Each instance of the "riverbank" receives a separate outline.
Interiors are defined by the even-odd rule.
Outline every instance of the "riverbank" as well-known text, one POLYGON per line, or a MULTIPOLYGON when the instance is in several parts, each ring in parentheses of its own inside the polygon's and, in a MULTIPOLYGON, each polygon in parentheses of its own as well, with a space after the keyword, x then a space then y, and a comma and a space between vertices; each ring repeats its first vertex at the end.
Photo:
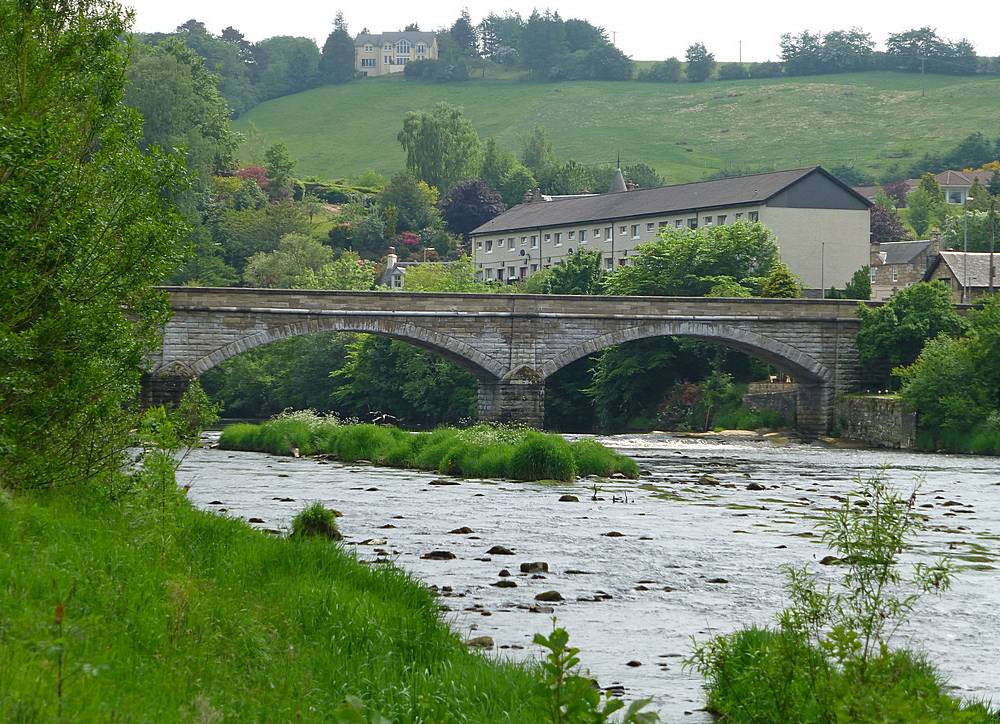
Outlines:
POLYGON ((637 478, 639 470, 635 462, 591 439, 568 441, 559 435, 518 426, 479 424, 465 429, 439 428, 431 432, 408 432, 396 427, 365 424, 345 424, 335 418, 325 418, 306 411, 282 415, 258 425, 244 423, 226 427, 220 436, 219 447, 226 450, 265 452, 277 455, 307 456, 321 455, 343 462, 366 462, 398 468, 425 470, 469 478, 499 478, 524 481, 551 480, 569 482, 580 476, 592 476, 637 478))
POLYGON ((278 538, 234 519, 195 510, 182 495, 130 494, 117 501, 81 490, 10 496, 0 491, 0 721, 179 721, 370 721, 341 712, 346 696, 358 696, 367 708, 394 721, 541 721, 543 705, 532 693, 540 678, 532 667, 492 661, 470 650, 442 620, 436 596, 392 564, 367 565, 330 542, 278 538))

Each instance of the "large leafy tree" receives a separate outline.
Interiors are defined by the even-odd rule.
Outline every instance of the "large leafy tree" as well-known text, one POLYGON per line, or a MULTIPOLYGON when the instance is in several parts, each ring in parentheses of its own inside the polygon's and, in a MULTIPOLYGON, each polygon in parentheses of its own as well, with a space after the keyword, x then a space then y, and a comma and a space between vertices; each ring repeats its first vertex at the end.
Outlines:
POLYGON ((426 183, 414 177, 412 173, 404 171, 394 176, 376 198, 376 205, 384 214, 390 209, 395 209, 396 218, 396 232, 415 231, 440 227, 441 217, 436 205, 438 201, 438 192, 426 183))
POLYGON ((122 101, 128 50, 122 42, 132 19, 117 3, 99 0, 56 1, 0 3, 0 220, 0 280, 0 481, 1 486, 23 487, 73 483, 116 474, 123 463, 144 357, 154 348, 166 312, 164 299, 151 288, 181 260, 184 228, 170 200, 183 180, 179 159, 154 148, 141 152, 142 119, 122 101))
POLYGON ((701 82, 707 80, 712 74, 715 68, 716 63, 714 55, 707 50, 706 46, 702 43, 695 43, 688 47, 686 53, 687 68, 686 71, 687 79, 692 82, 701 82))
POLYGON ((276 36, 261 41, 254 46, 255 74, 260 101, 294 93, 313 87, 319 79, 320 52, 314 41, 308 38, 285 36, 276 36))
POLYGON ((448 189, 461 180, 478 176, 481 160, 481 146, 478 134, 470 121, 466 119, 459 108, 439 102, 430 112, 409 112, 405 115, 403 126, 397 138, 406 153, 406 165, 417 177, 440 190, 448 189))
POLYGON ((347 25, 342 13, 337 11, 334 22, 334 29, 328 37, 323 47, 319 65, 319 70, 322 81, 335 84, 347 82, 355 76, 355 51, 354 42, 349 33, 347 25))
POLYGON ((439 201, 442 214, 448 229, 453 233, 462 235, 467 238, 470 232, 506 210, 502 198, 499 193, 481 180, 469 180, 456 185, 439 201))
POLYGON ((872 242, 893 242, 907 239, 907 232, 895 209, 877 203, 870 209, 870 230, 872 242))
POLYGON ((868 386, 878 389, 886 389, 894 384, 891 375, 892 368, 913 363, 927 342, 941 334, 956 336, 963 331, 965 324, 952 305, 948 288, 942 281, 919 283, 900 290, 883 305, 874 309, 864 305, 859 306, 861 326, 857 336, 857 345, 861 364, 868 386))
POLYGON ((288 234, 280 239, 277 250, 270 252, 259 252, 247 259, 244 274, 244 279, 248 286, 267 288, 292 288, 303 275, 317 272, 323 267, 333 261, 333 250, 312 237, 300 234, 288 234))
POLYGON ((449 33, 458 52, 468 57, 478 57, 479 54, 478 49, 479 43, 476 29, 472 23, 468 8, 463 8, 458 19, 453 24, 450 29, 449 33))

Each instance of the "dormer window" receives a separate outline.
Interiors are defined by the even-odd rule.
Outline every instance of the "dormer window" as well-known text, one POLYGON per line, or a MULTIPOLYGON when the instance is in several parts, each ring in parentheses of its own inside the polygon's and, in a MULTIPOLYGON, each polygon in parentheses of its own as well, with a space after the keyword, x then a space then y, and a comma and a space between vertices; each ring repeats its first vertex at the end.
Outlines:
POLYGON ((409 54, 411 48, 410 43, 404 39, 397 42, 396 46, 396 50, 397 54, 403 54, 401 55, 409 54))
POLYGON ((364 47, 364 51, 367 52, 372 52, 374 47, 370 44, 366 44, 364 47))
POLYGON ((416 51, 418 54, 422 54, 426 52, 426 45, 423 43, 418 43, 416 46, 416 51))

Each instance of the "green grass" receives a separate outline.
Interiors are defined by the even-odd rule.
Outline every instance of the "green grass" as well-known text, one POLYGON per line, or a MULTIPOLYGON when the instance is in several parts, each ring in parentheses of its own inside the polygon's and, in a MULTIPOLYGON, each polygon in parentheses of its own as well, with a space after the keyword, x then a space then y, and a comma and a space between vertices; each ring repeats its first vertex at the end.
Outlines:
POLYGON ((368 707, 396 721, 541 722, 543 705, 533 692, 541 676, 532 668, 494 662, 468 649, 442 621, 434 594, 391 565, 363 565, 332 542, 316 538, 282 538, 253 530, 243 522, 193 510, 179 494, 164 502, 147 493, 116 501, 81 490, 9 497, 0 489, 0 722, 92 721, 176 722, 181 721, 368 721, 336 714, 347 695, 360 697, 368 707), (61 659, 62 691, 58 695, 61 659))
POLYGON ((925 659, 906 650, 888 652, 872 660, 862 673, 851 664, 841 668, 831 664, 823 652, 793 634, 765 628, 749 627, 719 639, 707 677, 707 708, 726 722, 866 722, 895 723, 924 722, 975 723, 1000 722, 1000 712, 991 712, 988 706, 978 703, 965 703, 946 694, 945 683, 925 659))
POLYGON ((638 467, 633 460, 610 450, 593 440, 567 441, 560 436, 526 428, 481 424, 467 429, 441 428, 428 433, 410 433, 394 427, 365 424, 341 424, 336 419, 320 418, 307 412, 281 416, 259 425, 241 423, 227 426, 220 437, 219 446, 224 449, 259 451, 280 455, 290 454, 296 449, 303 455, 324 453, 346 462, 362 460, 393 467, 414 468, 465 477, 502 478, 518 480, 573 480, 576 476, 621 474, 633 478, 638 476, 638 467))
POLYGON ((558 156, 587 163, 613 162, 619 150, 624 161, 642 161, 658 169, 671 183, 696 180, 724 168, 787 168, 816 164, 854 163, 876 173, 898 161, 913 161, 927 152, 945 152, 970 132, 981 131, 995 137, 1000 130, 996 114, 996 98, 1000 96, 1000 78, 939 76, 884 72, 707 83, 660 84, 632 82, 590 82, 537 83, 511 79, 474 80, 457 84, 427 84, 385 77, 339 86, 327 86, 263 103, 236 121, 238 131, 254 122, 269 143, 284 142, 298 163, 296 173, 327 178, 351 176, 372 168, 388 175, 404 166, 404 155, 396 139, 405 112, 428 108, 440 100, 462 106, 482 137, 494 135, 502 146, 517 152, 521 138, 536 124, 549 129, 558 156))

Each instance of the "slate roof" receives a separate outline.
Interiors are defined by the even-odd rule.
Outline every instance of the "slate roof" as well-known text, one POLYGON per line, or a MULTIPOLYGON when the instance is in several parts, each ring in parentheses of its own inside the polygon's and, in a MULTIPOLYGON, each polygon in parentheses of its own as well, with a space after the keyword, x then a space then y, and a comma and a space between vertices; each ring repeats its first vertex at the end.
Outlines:
POLYGON ((705 209, 762 203, 809 175, 818 171, 860 199, 865 199, 820 167, 805 168, 653 188, 602 194, 588 197, 529 203, 516 206, 475 229, 471 234, 476 235, 560 225, 568 225, 633 217, 675 213, 705 209))
POLYGON ((434 42, 436 35, 434 32, 413 31, 400 31, 396 32, 386 32, 379 34, 359 34, 354 41, 355 46, 362 45, 368 43, 378 46, 388 42, 395 43, 401 39, 406 39, 412 43, 423 42, 429 46, 434 42))
MULTIPOLYGON (((968 275, 968 288, 987 288, 989 284, 989 264, 990 254, 985 252, 973 252, 941 251, 937 262, 929 268, 924 278, 930 279, 932 274, 939 264, 945 264, 961 286, 966 277, 966 262, 968 275)), ((994 262, 994 285, 1000 284, 1000 254, 996 254, 994 262)))
POLYGON ((883 258, 883 264, 909 264, 922 253, 929 249, 932 242, 929 240, 917 240, 915 241, 886 242, 880 243, 878 249, 883 258))

